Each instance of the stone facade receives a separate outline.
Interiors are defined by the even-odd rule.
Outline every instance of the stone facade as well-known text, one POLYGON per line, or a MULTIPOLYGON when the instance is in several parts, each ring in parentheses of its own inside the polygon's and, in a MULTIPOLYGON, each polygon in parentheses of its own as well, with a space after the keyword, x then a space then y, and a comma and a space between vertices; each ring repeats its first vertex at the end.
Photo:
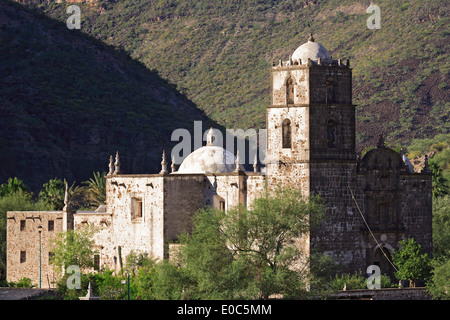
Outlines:
POLYGON ((49 262, 51 253, 50 242, 58 233, 67 230, 67 224, 64 228, 64 212, 58 211, 47 211, 43 212, 39 211, 24 211, 20 212, 7 212, 7 277, 8 281, 16 282, 24 277, 30 278, 35 285, 39 286, 39 280, 41 277, 41 288, 49 288, 57 278, 52 265, 49 262))
MULTIPOLYGON (((155 259, 171 258, 177 248, 176 242, 181 232, 191 232, 193 215, 200 207, 211 206, 225 211, 240 203, 249 207, 267 186, 273 188, 278 185, 300 188, 305 196, 320 195, 328 206, 325 219, 319 227, 297 241, 308 253, 315 249, 332 256, 342 272, 365 271, 368 265, 376 264, 380 266, 381 272, 392 275, 392 268, 384 256, 396 249, 399 240, 413 236, 427 252, 431 252, 431 175, 426 165, 422 173, 416 173, 405 164, 404 156, 386 147, 381 138, 378 148, 369 151, 362 159, 358 158, 355 149, 355 107, 352 103, 352 72, 348 61, 333 60, 326 50, 311 38, 307 43, 299 47, 291 58, 271 67, 271 103, 266 109, 267 138, 265 171, 246 172, 234 155, 216 145, 211 129, 207 136, 207 145, 194 151, 180 167, 179 173, 174 166, 169 174, 164 152, 161 172, 157 174, 121 174, 118 153, 114 163, 111 156, 106 183, 106 204, 94 212, 77 212, 71 215, 68 210, 61 212, 8 212, 8 280, 13 281, 26 276, 36 282, 38 254, 36 224, 44 224, 42 236, 44 260, 48 261, 48 241, 53 233, 73 228, 78 229, 86 225, 98 228, 94 238, 99 255, 99 266, 119 271, 127 255, 132 251, 146 252, 155 259), (20 221, 29 220, 29 229, 20 232, 20 221), (54 231, 46 231, 45 227, 50 219, 55 220, 54 231), (26 262, 20 263, 20 251, 26 251, 26 262)), ((42 264, 50 280, 52 276, 47 262, 42 264)))

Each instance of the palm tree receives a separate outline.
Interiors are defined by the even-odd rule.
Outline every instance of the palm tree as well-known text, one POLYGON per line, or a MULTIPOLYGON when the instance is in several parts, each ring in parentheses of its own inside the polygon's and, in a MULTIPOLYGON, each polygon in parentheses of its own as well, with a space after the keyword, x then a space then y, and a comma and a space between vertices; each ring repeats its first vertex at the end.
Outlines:
POLYGON ((24 192, 28 192, 28 188, 24 185, 23 181, 20 180, 16 177, 12 178, 8 178, 7 182, 1 185, 0 186, 0 197, 20 191, 26 193, 24 192))
POLYGON ((105 204, 106 198, 106 177, 105 179, 106 174, 105 172, 99 173, 101 172, 93 172, 93 177, 86 181, 82 182, 82 184, 85 184, 86 197, 91 207, 96 207, 105 204))

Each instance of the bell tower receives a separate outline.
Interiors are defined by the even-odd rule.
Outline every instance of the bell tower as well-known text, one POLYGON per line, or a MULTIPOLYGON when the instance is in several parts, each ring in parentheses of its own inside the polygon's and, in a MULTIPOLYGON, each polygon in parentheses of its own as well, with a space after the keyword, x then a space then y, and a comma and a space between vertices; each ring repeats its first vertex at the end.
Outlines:
POLYGON ((280 61, 274 64, 271 71, 271 103, 266 109, 267 133, 267 161, 266 165, 269 184, 273 186, 280 183, 294 187, 301 188, 305 195, 309 195, 311 191, 311 164, 324 162, 329 164, 344 161, 355 161, 355 109, 352 103, 352 86, 351 81, 352 75, 348 60, 344 63, 339 59, 334 61, 327 50, 310 35, 308 41, 296 49, 288 61, 280 61))

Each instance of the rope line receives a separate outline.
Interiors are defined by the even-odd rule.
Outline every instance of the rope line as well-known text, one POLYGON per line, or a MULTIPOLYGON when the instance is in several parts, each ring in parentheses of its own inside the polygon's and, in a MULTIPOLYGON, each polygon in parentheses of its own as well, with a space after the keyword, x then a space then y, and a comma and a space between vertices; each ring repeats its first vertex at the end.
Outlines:
POLYGON ((363 215, 356 200, 350 187, 349 185, 348 188, 359 212, 363 220, 371 235, 377 244, 377 246, 378 246, 385 257, 395 270, 398 272, 398 269, 387 256, 379 242, 377 240, 363 215))

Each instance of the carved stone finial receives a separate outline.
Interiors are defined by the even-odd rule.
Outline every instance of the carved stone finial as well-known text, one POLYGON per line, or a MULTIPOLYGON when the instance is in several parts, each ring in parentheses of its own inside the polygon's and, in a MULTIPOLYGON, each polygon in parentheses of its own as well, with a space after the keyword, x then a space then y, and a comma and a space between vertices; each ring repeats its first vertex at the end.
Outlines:
POLYGON ((65 181, 65 189, 64 204, 63 211, 69 211, 70 209, 70 200, 68 184, 66 180, 65 181))
POLYGON ((257 161, 257 154, 255 153, 253 168, 254 168, 254 172, 259 172, 259 167, 257 161))
POLYGON ((428 155, 425 154, 424 165, 423 169, 422 169, 421 173, 431 173, 431 169, 429 168, 428 161, 428 155))
POLYGON ((239 172, 240 171, 240 167, 239 163, 240 163, 239 151, 237 151, 235 163, 235 172, 239 172))
POLYGON ((380 135, 377 145, 378 148, 384 148, 385 146, 385 141, 383 135, 384 134, 380 134, 380 135))
POLYGON ((114 160, 112 155, 110 155, 109 162, 109 170, 108 175, 112 175, 114 172, 114 160))
POLYGON ((70 200, 69 193, 68 184, 66 180, 65 183, 65 191, 64 204, 67 206, 68 205, 70 200))
POLYGON ((214 142, 216 138, 214 135, 214 132, 212 127, 211 126, 207 134, 207 141, 206 145, 209 146, 215 145, 214 144, 214 142))
POLYGON ((175 159, 174 155, 172 155, 171 171, 171 173, 172 173, 176 172, 176 168, 175 159))
POLYGON ((167 163, 166 159, 165 150, 163 150, 161 165, 162 170, 161 168, 160 174, 166 174, 168 173, 167 168, 167 163))
POLYGON ((120 172, 120 162, 119 155, 118 151, 116 151, 115 164, 114 162, 115 169, 113 174, 119 174, 120 172))

